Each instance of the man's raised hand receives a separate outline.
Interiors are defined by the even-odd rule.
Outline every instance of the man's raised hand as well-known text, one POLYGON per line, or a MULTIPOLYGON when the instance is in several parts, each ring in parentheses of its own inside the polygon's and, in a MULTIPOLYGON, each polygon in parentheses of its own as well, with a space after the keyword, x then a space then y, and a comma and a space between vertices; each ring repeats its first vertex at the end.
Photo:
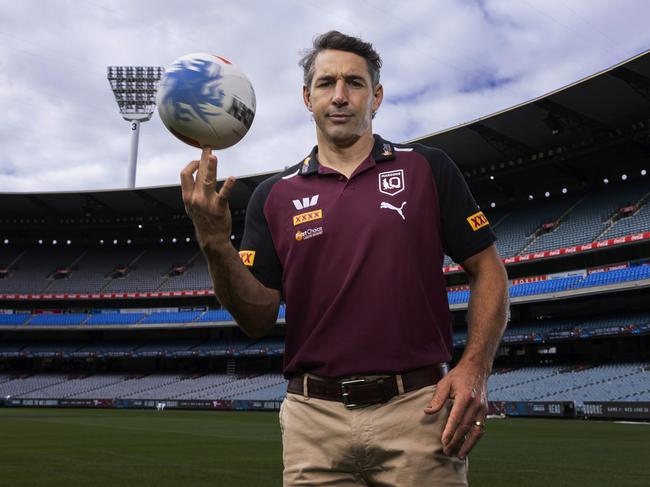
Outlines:
POLYGON ((230 237, 232 229, 232 221, 228 201, 236 179, 232 177, 227 178, 218 193, 216 189, 217 167, 217 157, 213 155, 210 147, 203 147, 200 161, 195 160, 189 163, 180 173, 181 181, 182 197, 185 209, 188 215, 193 222, 198 242, 202 249, 211 246, 218 246, 230 243, 230 237))

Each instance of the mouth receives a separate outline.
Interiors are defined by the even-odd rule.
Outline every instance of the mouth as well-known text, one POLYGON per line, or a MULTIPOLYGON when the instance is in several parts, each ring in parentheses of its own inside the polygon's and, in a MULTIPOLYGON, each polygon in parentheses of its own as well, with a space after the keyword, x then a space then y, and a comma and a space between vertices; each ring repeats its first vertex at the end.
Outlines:
POLYGON ((348 113, 339 112, 336 112, 328 114, 328 118, 333 121, 336 122, 344 122, 352 118, 352 115, 348 113))

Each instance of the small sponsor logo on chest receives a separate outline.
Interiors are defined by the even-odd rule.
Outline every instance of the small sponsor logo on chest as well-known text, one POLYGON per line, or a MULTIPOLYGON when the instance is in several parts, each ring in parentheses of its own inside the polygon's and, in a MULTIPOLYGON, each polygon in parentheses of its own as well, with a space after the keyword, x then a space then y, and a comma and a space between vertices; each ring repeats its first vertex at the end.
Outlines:
POLYGON ((401 216, 402 220, 405 220, 404 209, 404 208, 407 203, 406 201, 402 202, 401 207, 397 207, 387 202, 381 202, 380 207, 382 209, 386 209, 393 210, 399 214, 401 216))
POLYGON ((310 228, 303 231, 297 229, 295 236, 296 241, 301 241, 305 240, 322 235, 323 233, 323 227, 317 227, 315 228, 310 228))
POLYGON ((404 170, 402 169, 396 170, 383 172, 378 174, 379 184, 379 191, 384 194, 391 196, 393 196, 405 190, 405 185, 404 170))
POLYGON ((318 202, 319 194, 308 197, 304 197, 301 199, 296 199, 292 200, 294 206, 296 210, 302 210, 314 206, 316 206, 318 202))
POLYGON ((293 216, 293 225, 295 226, 316 220, 322 219, 323 213, 321 208, 316 210, 310 211, 293 216))

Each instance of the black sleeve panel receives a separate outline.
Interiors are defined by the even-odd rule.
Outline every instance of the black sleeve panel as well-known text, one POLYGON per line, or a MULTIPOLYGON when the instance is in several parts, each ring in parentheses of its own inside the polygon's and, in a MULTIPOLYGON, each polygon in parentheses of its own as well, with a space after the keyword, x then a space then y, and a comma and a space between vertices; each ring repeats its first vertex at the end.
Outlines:
POLYGON ((457 263, 461 263, 470 257, 490 246, 496 239, 496 235, 491 228, 487 219, 478 206, 461 172, 451 158, 441 150, 419 146, 416 150, 424 155, 428 160, 431 166, 439 200, 441 224, 441 234, 444 251, 457 263))
POLYGON ((244 232, 240 249, 240 255, 244 263, 258 280, 267 287, 282 291, 282 266, 276 253, 271 234, 264 212, 265 203, 273 186, 279 178, 272 177, 259 185, 254 191, 247 208, 244 232))

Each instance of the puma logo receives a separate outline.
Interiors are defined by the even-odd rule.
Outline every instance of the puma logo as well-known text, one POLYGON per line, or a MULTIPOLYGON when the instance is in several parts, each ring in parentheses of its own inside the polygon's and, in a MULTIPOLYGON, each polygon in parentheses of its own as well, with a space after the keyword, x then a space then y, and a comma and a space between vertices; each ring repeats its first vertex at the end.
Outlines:
POLYGON ((389 203, 385 202, 381 202, 380 207, 381 208, 390 209, 396 211, 400 215, 403 220, 405 220, 405 217, 402 211, 407 202, 405 200, 398 209, 397 207, 396 207, 389 203))

